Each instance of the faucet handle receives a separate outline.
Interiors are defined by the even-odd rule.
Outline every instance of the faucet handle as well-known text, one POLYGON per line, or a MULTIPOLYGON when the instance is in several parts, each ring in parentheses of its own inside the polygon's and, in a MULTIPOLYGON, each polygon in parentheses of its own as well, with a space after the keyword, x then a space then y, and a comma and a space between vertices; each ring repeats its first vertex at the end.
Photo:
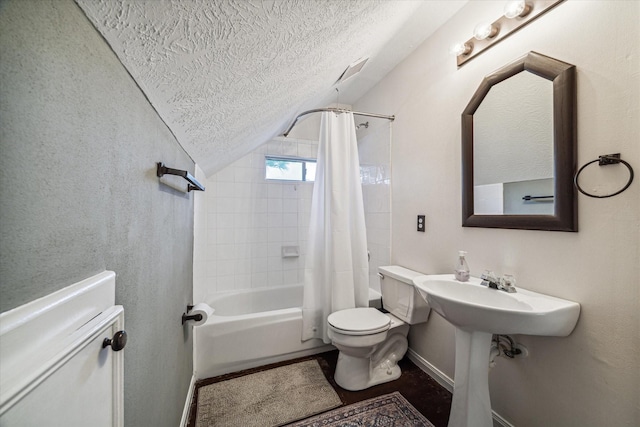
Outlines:
POLYGON ((511 274, 504 274, 502 278, 503 283, 507 285, 515 286, 516 282, 516 281, 515 277, 511 274))
POLYGON ((481 276, 481 280, 482 279, 486 281, 498 281, 494 272, 489 270, 485 270, 481 276))
POLYGON ((504 274, 502 278, 500 280, 500 288, 510 293, 515 293, 516 291, 515 284, 516 286, 516 281, 515 277, 511 274, 504 274))
POLYGON ((494 272, 489 270, 485 270, 483 274, 481 276, 482 281, 482 285, 491 287, 492 288, 497 289, 499 281, 498 280, 494 272))

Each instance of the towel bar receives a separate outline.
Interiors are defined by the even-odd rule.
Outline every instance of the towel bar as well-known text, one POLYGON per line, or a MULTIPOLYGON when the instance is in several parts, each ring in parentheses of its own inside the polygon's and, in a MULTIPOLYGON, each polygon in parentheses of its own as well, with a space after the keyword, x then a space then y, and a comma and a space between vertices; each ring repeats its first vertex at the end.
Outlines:
POLYGON ((157 176, 161 177, 166 174, 180 176, 189 182, 187 190, 189 192, 193 190, 204 191, 205 187, 200 184, 188 171, 184 170, 180 170, 167 167, 161 162, 157 162, 157 176))

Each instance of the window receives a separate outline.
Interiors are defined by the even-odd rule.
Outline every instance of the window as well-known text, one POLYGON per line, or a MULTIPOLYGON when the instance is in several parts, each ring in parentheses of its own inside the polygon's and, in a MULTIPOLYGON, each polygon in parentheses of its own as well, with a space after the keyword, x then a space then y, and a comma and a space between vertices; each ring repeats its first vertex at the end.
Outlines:
POLYGON ((268 180, 305 181, 313 182, 315 178, 316 168, 316 160, 310 159, 266 156, 265 159, 266 173, 265 178, 268 180))

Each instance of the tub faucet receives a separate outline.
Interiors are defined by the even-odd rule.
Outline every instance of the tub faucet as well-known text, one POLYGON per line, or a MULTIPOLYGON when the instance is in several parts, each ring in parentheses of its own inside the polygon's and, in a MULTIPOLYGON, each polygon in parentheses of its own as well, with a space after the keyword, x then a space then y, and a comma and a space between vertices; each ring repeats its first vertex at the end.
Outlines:
POLYGON ((502 278, 498 278, 492 271, 486 270, 481 276, 482 281, 482 285, 487 286, 493 289, 500 290, 510 293, 514 293, 517 292, 515 286, 515 278, 510 274, 505 274, 502 278))

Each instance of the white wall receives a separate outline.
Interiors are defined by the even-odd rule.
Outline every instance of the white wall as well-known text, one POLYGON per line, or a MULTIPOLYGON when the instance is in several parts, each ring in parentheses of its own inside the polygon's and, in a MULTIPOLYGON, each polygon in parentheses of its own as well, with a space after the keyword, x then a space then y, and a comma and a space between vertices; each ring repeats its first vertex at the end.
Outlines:
MULTIPOLYGON (((467 250, 469 263, 474 276, 489 268, 499 273, 514 272, 521 287, 580 302, 582 306, 581 318, 571 336, 564 338, 517 336, 530 350, 529 359, 513 360, 500 359, 489 377, 493 409, 518 426, 640 426, 640 269, 640 195, 638 179, 624 194, 608 199, 594 199, 579 195, 579 229, 577 233, 471 228, 461 228, 461 134, 460 115, 484 76, 532 50, 577 65, 577 102, 578 167, 601 154, 619 152, 640 172, 640 78, 639 41, 640 3, 635 1, 567 1, 458 69, 448 50, 454 43, 468 39, 475 25, 482 20, 492 21, 500 15, 505 2, 470 2, 354 106, 361 111, 389 111, 397 116, 393 126, 392 223, 392 262, 412 269, 435 273, 450 272, 458 249, 467 250), (415 232, 415 218, 417 213, 427 213, 426 233, 415 232)), ((454 329, 434 312, 428 323, 411 328, 410 346, 452 378, 454 373, 454 329)), ((602 192, 626 179, 621 168, 585 172, 584 185, 602 192)))

